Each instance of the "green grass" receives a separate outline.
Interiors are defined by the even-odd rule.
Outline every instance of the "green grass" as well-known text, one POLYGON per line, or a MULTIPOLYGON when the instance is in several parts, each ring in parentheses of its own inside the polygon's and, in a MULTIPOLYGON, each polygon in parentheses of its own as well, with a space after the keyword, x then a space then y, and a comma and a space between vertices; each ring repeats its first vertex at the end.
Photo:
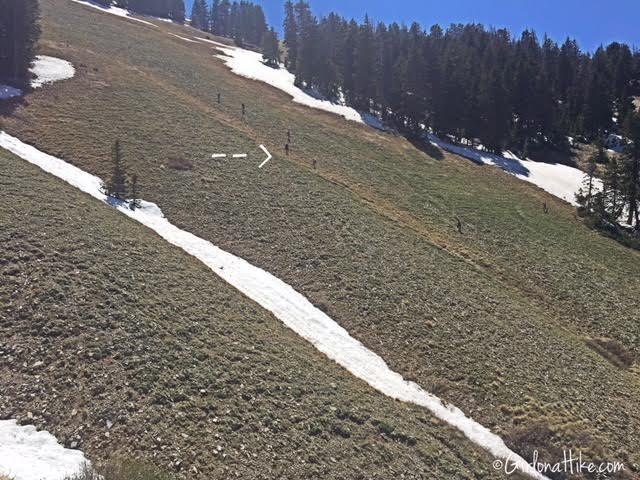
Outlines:
POLYGON ((104 178, 108 173, 111 141, 120 137, 131 171, 139 175, 143 198, 157 202, 172 222, 273 273, 303 293, 405 376, 452 402, 517 445, 523 431, 550 432, 541 442, 553 448, 576 446, 596 457, 625 461, 629 467, 639 469, 640 387, 637 365, 622 369, 587 344, 591 338, 608 338, 637 359, 640 352, 640 261, 637 253, 584 227, 568 205, 494 168, 479 167, 447 153, 424 154, 405 140, 292 104, 285 94, 229 73, 209 46, 187 43, 166 34, 167 28, 187 36, 181 27, 162 25, 157 29, 110 17, 62 0, 43 0, 44 25, 43 52, 69 59, 78 67, 78 77, 31 94, 11 118, 2 118, 5 130, 104 178), (212 162, 210 153, 250 151, 251 161, 212 162), (264 143, 276 156, 267 169, 258 171, 259 143, 264 143), (292 156, 283 158, 287 128, 292 130, 292 156), (456 233, 455 216, 463 219, 465 235, 456 233), (240 103, 247 103, 247 117, 240 116, 240 103), (542 202, 549 204, 550 214, 544 215, 542 202), (222 106, 216 104, 217 92, 222 92, 222 106), (315 157, 319 169, 309 167, 315 157))
POLYGON ((112 458, 141 459, 168 474, 206 478, 337 478, 392 478, 396 472, 406 472, 408 478, 497 478, 488 455, 422 409, 394 402, 360 382, 181 250, 170 246, 153 232, 16 157, 0 151, 0 207, 2 256, 0 262, 0 378, 1 385, 0 418, 16 418, 52 432, 66 447, 81 448, 107 480, 118 471, 110 467, 112 458), (381 435, 380 422, 393 426, 393 436, 381 435))

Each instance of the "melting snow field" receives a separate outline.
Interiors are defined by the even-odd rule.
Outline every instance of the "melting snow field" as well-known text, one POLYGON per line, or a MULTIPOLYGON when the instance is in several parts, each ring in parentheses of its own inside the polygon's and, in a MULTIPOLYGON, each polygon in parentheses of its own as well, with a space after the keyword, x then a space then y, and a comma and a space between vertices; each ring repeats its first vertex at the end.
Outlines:
POLYGON ((18 426, 15 420, 0 420, 0 473, 14 480, 60 480, 79 472, 88 462, 81 451, 67 449, 58 443, 55 437, 46 431, 37 431, 34 426, 18 426))
MULTIPOLYGON (((427 137, 431 144, 444 150, 464 157, 482 165, 490 165, 498 167, 522 180, 532 183, 551 194, 566 201, 571 204, 576 205, 575 196, 583 185, 586 173, 576 168, 560 164, 552 164, 520 159, 511 152, 504 152, 502 156, 490 153, 485 151, 448 143, 429 133, 427 137)), ((595 189, 602 190, 602 183, 599 179, 595 179, 595 189)))
POLYGON ((255 80, 261 81, 281 90, 290 95, 294 102, 317 109, 333 113, 355 122, 364 123, 378 129, 384 129, 382 123, 373 115, 362 113, 348 106, 332 102, 323 98, 318 94, 300 88, 295 85, 295 76, 283 67, 277 69, 265 65, 262 60, 262 54, 237 47, 233 47, 195 36, 197 40, 213 44, 222 51, 224 55, 217 55, 235 74, 255 80))
POLYGON ((113 6, 114 5, 107 7, 97 3, 90 0, 73 0, 74 2, 91 7, 104 12, 132 20, 155 27, 157 27, 157 25, 147 21, 133 17, 131 15, 129 11, 125 9, 113 6))
MULTIPOLYGON (((39 55, 36 58, 30 70, 35 76, 31 83, 31 88, 39 88, 46 84, 68 79, 75 76, 75 69, 71 63, 65 60, 53 57, 39 55)), ((6 85, 0 85, 0 100, 22 96, 22 90, 6 85)))
POLYGON ((32 88, 39 88, 46 84, 73 78, 75 75, 75 70, 72 64, 68 61, 53 57, 38 55, 30 71, 35 74, 36 78, 31 83, 32 88))
MULTIPOLYGON (((414 382, 405 381, 402 376, 390 369, 381 357, 365 347, 344 329, 290 286, 274 276, 190 233, 179 229, 168 221, 156 205, 148 202, 142 202, 142 207, 134 211, 122 204, 115 206, 120 212, 150 228, 167 241, 200 260, 219 276, 255 302, 271 312, 286 325, 331 359, 382 393, 392 398, 411 403, 427 408, 437 417, 460 430, 473 442, 489 451, 493 455, 510 461, 534 478, 543 479, 547 478, 532 470, 527 463, 508 448, 500 437, 467 416, 453 405, 445 404, 437 397, 427 392, 414 382)), ((103 202, 110 200, 101 192, 102 182, 99 178, 61 160, 38 150, 5 133, 0 131, 0 146, 103 202)))

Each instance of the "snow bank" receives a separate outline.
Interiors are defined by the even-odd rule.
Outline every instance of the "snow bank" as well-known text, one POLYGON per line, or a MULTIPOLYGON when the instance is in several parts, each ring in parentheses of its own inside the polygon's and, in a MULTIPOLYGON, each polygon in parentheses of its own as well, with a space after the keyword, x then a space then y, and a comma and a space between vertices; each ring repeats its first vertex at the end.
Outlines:
POLYGON ((187 42, 194 43, 198 43, 198 42, 192 39, 181 36, 170 32, 168 32, 171 36, 175 37, 187 42))
MULTIPOLYGON (((470 440, 484 448, 497 457, 510 460, 524 470, 528 468, 526 462, 507 447, 500 437, 465 415, 462 411, 450 404, 445 405, 440 399, 424 390, 414 382, 405 381, 402 376, 390 369, 381 357, 366 348, 339 325, 289 285, 272 275, 188 232, 181 230, 169 222, 155 204, 143 202, 141 207, 133 212, 124 204, 114 204, 120 212, 150 228, 164 239, 200 260, 219 276, 274 315, 295 332, 315 346, 321 352, 382 393, 392 398, 422 406, 428 409, 437 417, 462 431, 470 440)), ((61 160, 40 151, 0 131, 0 145, 31 163, 52 174, 103 202, 115 203, 101 192, 101 182, 99 178, 61 160)), ((542 479, 546 478, 535 472, 528 472, 533 478, 542 479)))
MULTIPOLYGON (((48 56, 38 55, 29 71, 36 76, 31 82, 31 88, 39 88, 46 84, 58 81, 69 79, 75 76, 75 69, 70 62, 57 58, 48 56)), ((0 100, 22 96, 22 90, 6 85, 0 85, 0 100)))
POLYGON ((68 476, 78 473, 88 462, 81 451, 67 449, 58 443, 55 437, 46 431, 37 431, 34 426, 19 426, 15 420, 0 420, 0 473, 5 475, 14 480, 61 480, 68 476))
MULTIPOLYGON (((430 133, 427 137, 430 143, 442 149, 464 157, 482 165, 492 165, 498 167, 522 180, 532 183, 551 194, 566 201, 572 205, 576 205, 575 196, 583 185, 585 177, 584 172, 576 168, 561 164, 553 164, 520 159, 510 151, 504 152, 502 156, 490 153, 485 151, 448 143, 443 141, 430 133)), ((595 179, 595 189, 602 190, 602 183, 599 179, 595 179)))
POLYGON ((19 89, 6 85, 4 85, 0 84, 0 100, 8 99, 21 96, 23 92, 19 89))
POLYGON ((155 27, 157 27, 157 25, 147 21, 131 16, 131 14, 128 10, 111 5, 112 6, 107 7, 98 3, 94 2, 90 0, 71 0, 79 4, 85 5, 107 13, 132 20, 155 27))
POLYGON ((65 60, 53 57, 38 55, 31 69, 31 73, 35 74, 36 78, 32 80, 31 85, 33 88, 37 88, 41 87, 45 84, 51 83, 72 78, 75 76, 75 69, 71 63, 65 60))
POLYGON ((335 103, 325 99, 319 94, 311 90, 303 90, 295 85, 295 76, 283 67, 277 69, 265 65, 262 60, 262 54, 240 48, 222 44, 217 42, 199 37, 193 37, 198 40, 212 44, 222 51, 224 55, 215 55, 223 60, 233 73, 251 79, 261 81, 281 90, 292 96, 293 101, 306 106, 340 115, 346 119, 371 126, 378 129, 384 129, 382 123, 373 115, 362 113, 341 103, 335 103))

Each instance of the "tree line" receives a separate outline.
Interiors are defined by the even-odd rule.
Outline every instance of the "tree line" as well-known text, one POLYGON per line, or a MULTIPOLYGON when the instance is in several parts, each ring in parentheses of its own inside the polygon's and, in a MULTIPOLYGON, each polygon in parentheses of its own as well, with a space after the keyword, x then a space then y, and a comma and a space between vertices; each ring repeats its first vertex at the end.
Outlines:
POLYGON ((36 51, 36 45, 40 34, 39 19, 39 5, 37 0, 0 0, 0 83, 6 83, 23 90, 28 88, 32 76, 29 69, 35 57, 36 51))
MULTIPOLYGON (((622 156, 609 156, 603 147, 602 142, 598 139, 597 150, 590 158, 586 170, 586 176, 583 187, 576 197, 578 204, 578 212, 589 220, 592 226, 604 231, 616 238, 625 240, 627 232, 620 228, 619 223, 624 222, 637 239, 640 232, 640 113, 634 112, 628 114, 625 121, 621 127, 621 132, 629 141, 625 148, 622 156), (598 170, 598 165, 604 165, 604 170, 601 176, 602 184, 602 189, 596 188, 596 174, 598 170)), ((632 243, 625 242, 636 248, 640 249, 640 240, 632 243)))
POLYGON ((386 121, 408 131, 420 131, 424 125, 439 134, 479 141, 489 150, 498 152, 507 147, 520 151, 544 144, 566 147, 567 136, 583 136, 590 140, 605 132, 614 131, 632 109, 632 96, 640 94, 640 53, 623 44, 615 43, 599 48, 592 54, 581 51, 576 41, 568 39, 560 45, 546 36, 540 41, 535 32, 528 30, 515 38, 505 29, 488 29, 478 24, 454 24, 445 29, 436 24, 426 31, 417 22, 409 26, 380 23, 374 26, 367 16, 361 24, 332 13, 318 20, 312 13, 308 1, 285 2, 284 41, 288 51, 286 63, 288 69, 295 74, 297 85, 316 88, 329 98, 343 97, 349 105, 379 115, 386 121))
POLYGON ((238 45, 260 46, 264 35, 268 32, 266 20, 262 7, 244 0, 232 3, 228 0, 214 0, 210 7, 205 0, 194 0, 192 10, 191 25, 195 28, 217 35, 234 39, 238 45))

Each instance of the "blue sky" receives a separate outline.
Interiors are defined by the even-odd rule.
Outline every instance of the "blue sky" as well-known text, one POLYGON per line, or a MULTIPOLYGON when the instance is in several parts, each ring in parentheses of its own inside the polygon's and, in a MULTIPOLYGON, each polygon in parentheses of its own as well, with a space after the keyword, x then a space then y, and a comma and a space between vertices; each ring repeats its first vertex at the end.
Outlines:
MULTIPOLYGON (((599 44, 619 41, 640 47, 640 1, 636 0, 430 0, 309 0, 314 13, 318 16, 334 11, 348 18, 362 19, 366 11, 374 21, 411 23, 417 21, 425 27, 437 23, 444 26, 454 23, 478 22, 488 26, 505 27, 517 35, 526 28, 534 28, 541 38, 546 31, 552 39, 562 42, 567 36, 577 39, 582 49, 593 51, 599 44)), ((281 31, 284 0, 253 0, 263 6, 269 23, 281 31)), ((185 0, 190 14, 192 0, 185 0)))

